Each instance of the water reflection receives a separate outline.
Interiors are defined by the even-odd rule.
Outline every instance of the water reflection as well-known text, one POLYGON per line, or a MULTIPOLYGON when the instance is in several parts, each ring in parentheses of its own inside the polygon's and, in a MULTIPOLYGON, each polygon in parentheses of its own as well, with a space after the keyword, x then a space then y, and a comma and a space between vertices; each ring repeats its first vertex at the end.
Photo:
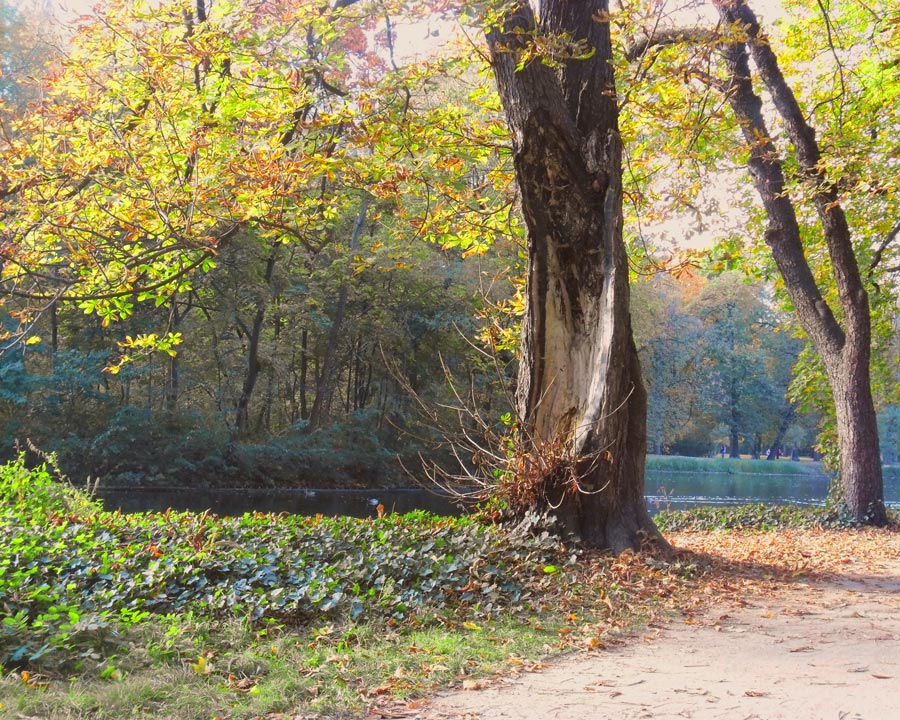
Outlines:
MULTIPOLYGON (((404 513, 419 509, 442 515, 460 515, 472 508, 456 498, 422 489, 316 490, 292 489, 263 489, 105 488, 101 487, 98 493, 107 509, 129 512, 176 510, 209 511, 221 516, 240 515, 246 512, 284 513, 311 516, 318 514, 332 516, 375 517, 379 503, 387 513, 404 513)), ((730 505, 761 502, 776 504, 822 504, 827 496, 829 480, 825 475, 770 475, 723 473, 679 473, 648 471, 646 480, 647 504, 652 514, 666 508, 677 509, 701 505, 730 505)), ((890 507, 900 507, 900 478, 887 478, 885 482, 885 499, 890 507)))
POLYGON ((107 509, 133 512, 175 510, 207 511, 224 516, 240 515, 246 512, 283 513, 309 516, 320 515, 331 516, 344 515, 361 518, 377 516, 378 504, 383 506, 386 513, 405 513, 417 510, 424 510, 441 515, 459 515, 464 511, 457 499, 421 489, 317 490, 293 489, 193 489, 171 488, 154 489, 136 488, 105 488, 101 487, 97 492, 107 509))

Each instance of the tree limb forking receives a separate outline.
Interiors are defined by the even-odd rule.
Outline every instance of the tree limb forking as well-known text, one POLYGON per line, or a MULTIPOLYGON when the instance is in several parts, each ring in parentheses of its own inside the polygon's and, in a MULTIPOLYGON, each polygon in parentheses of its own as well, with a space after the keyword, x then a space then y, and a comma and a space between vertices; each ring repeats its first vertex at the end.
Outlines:
POLYGON ((846 216, 841 206, 836 183, 829 181, 821 162, 821 154, 813 129, 807 122, 795 96, 785 79, 771 45, 763 34, 756 16, 744 0, 729 2, 713 0, 723 19, 730 24, 740 24, 748 34, 747 48, 792 141, 795 155, 802 172, 813 187, 813 203, 820 220, 832 265, 839 296, 848 322, 853 324, 868 323, 869 304, 860 300, 864 290, 846 216))
POLYGON ((891 229, 885 236, 879 244, 867 269, 868 276, 871 277, 872 274, 878 267, 882 263, 884 254, 887 249, 900 235, 900 220, 897 220, 891 229))
POLYGON ((633 38, 625 48, 625 59, 632 62, 647 54, 653 48, 685 44, 695 45, 716 44, 721 41, 722 36, 718 29, 698 27, 682 28, 659 29, 641 38, 633 38))
POLYGON ((723 48, 729 80, 728 100, 737 118, 750 152, 748 167, 769 219, 769 226, 765 234, 766 243, 770 246, 777 265, 785 280, 785 287, 802 322, 817 346, 839 352, 845 340, 844 333, 820 291, 806 259, 796 212, 787 191, 782 162, 771 138, 762 113, 762 101, 753 88, 750 75, 747 51, 742 43, 731 43, 723 48))

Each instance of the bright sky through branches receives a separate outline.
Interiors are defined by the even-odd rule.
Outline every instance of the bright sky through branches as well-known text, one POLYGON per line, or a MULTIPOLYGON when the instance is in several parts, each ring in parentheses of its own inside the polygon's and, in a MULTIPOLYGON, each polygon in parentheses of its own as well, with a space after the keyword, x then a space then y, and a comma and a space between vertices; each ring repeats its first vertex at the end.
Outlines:
MULTIPOLYGON (((665 220, 641 225, 639 232, 649 244, 685 248, 698 248, 707 247, 725 235, 740 231, 740 227, 746 223, 746 211, 739 207, 734 179, 726 172, 720 173, 714 187, 705 187, 697 195, 696 202, 682 212, 665 220)), ((459 36, 458 26, 452 22, 435 16, 412 22, 405 22, 400 18, 393 19, 395 60, 402 65, 426 57, 459 36)), ((707 0, 663 0, 658 12, 660 27, 715 26, 718 21, 717 12, 707 0)), ((95 8, 102 7, 104 0, 58 0, 51 7, 62 25, 72 28, 79 16, 91 15, 95 8)), ((764 25, 770 25, 785 14, 778 0, 750 0, 751 5, 763 19, 764 25)), ((46 0, 22 0, 23 5, 41 6, 46 0)), ((53 29, 48 29, 48 41, 54 34, 53 29)), ((734 171, 743 172, 743 168, 732 168, 732 176, 734 171)))

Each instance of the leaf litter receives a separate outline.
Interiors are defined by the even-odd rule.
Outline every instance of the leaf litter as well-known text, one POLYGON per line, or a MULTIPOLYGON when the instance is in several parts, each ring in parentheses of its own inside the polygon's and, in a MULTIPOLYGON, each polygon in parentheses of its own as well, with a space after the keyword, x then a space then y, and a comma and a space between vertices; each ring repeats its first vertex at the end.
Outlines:
POLYGON ((561 720, 586 716, 650 717, 663 707, 665 716, 720 717, 726 700, 734 717, 801 718, 846 711, 848 716, 877 717, 878 703, 900 702, 900 691, 889 683, 900 673, 900 532, 896 527, 883 529, 680 530, 667 536, 675 549, 674 558, 662 559, 640 552, 615 558, 599 555, 582 558, 579 581, 570 576, 569 592, 559 598, 557 612, 586 619, 554 649, 573 651, 547 663, 545 673, 515 679, 509 686, 490 686, 481 692, 437 696, 421 718, 459 718, 475 711, 480 719, 516 716, 524 720, 550 713, 561 720), (725 660, 746 645, 759 654, 744 662, 725 660), (718 715, 704 715, 706 705, 717 708, 718 715), (643 648, 652 648, 649 661, 642 657, 643 648), (699 661, 685 663, 685 653, 699 661), (651 663, 658 656, 667 662, 651 663), (696 683, 686 682, 697 673, 696 683))

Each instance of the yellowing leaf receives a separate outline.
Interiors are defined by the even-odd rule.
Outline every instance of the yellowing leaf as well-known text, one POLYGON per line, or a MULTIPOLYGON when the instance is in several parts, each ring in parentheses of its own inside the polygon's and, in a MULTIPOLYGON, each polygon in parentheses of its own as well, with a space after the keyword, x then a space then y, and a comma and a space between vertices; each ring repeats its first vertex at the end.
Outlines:
POLYGON ((211 667, 208 663, 206 658, 202 655, 198 655, 197 663, 192 663, 191 667, 197 674, 206 675, 210 675, 211 667))

